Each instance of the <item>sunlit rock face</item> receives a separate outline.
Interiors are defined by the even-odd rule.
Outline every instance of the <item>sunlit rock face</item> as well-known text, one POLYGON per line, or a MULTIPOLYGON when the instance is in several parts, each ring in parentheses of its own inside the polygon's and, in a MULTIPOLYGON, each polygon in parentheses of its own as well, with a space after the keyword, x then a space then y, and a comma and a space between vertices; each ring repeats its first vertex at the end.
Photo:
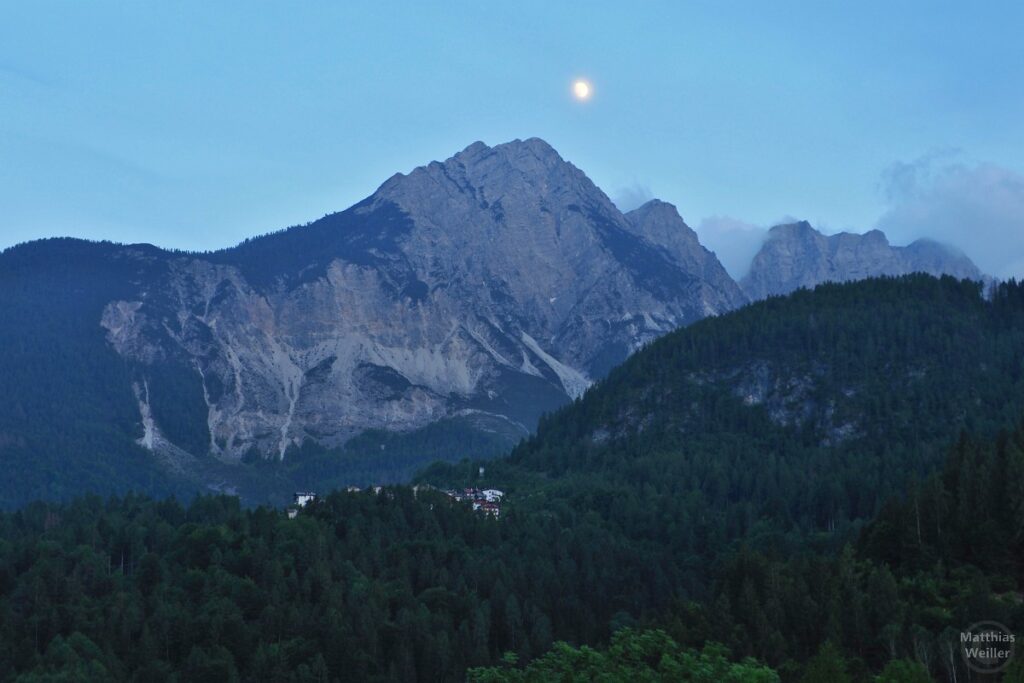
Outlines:
MULTIPOLYGON (((743 304, 745 296, 669 204, 653 203, 624 216, 588 178, 541 140, 533 139, 491 147, 477 142, 453 157, 388 179, 372 196, 348 210, 220 252, 201 255, 138 255, 144 271, 133 298, 109 302, 101 319, 110 346, 139 367, 140 387, 162 365, 173 364, 197 386, 187 400, 202 402, 211 453, 230 462, 252 453, 278 458, 306 439, 333 446, 368 428, 408 431, 447 417, 462 417, 485 429, 523 435, 533 428, 539 415, 573 398, 637 348, 669 330, 743 304)), ((140 413, 151 413, 140 392, 140 413)))
POLYGON ((963 279, 985 280, 984 276, 967 256, 952 248, 929 240, 920 240, 904 247, 892 247, 882 231, 873 230, 863 234, 842 233, 825 236, 806 222, 773 226, 765 243, 754 259, 748 273, 740 282, 744 292, 753 300, 789 293, 801 287, 811 288, 826 281, 841 282, 880 276, 893 276, 921 272, 938 276, 947 274, 963 279))

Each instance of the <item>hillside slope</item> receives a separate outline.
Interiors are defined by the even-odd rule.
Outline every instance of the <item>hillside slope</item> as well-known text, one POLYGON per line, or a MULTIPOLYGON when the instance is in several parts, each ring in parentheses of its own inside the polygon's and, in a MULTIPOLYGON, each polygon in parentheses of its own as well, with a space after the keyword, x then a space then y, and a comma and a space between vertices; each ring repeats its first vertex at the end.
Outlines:
POLYGON ((633 356, 579 401, 542 420, 536 435, 512 452, 509 477, 538 472, 551 480, 597 477, 611 485, 640 486, 673 513, 683 529, 696 515, 702 521, 669 542, 701 545, 692 530, 706 524, 733 538, 747 533, 763 517, 773 517, 803 532, 826 531, 873 516, 882 500, 903 490, 909 478, 933 470, 962 430, 985 436, 1014 425, 1024 412, 1024 288, 1014 283, 1001 286, 990 301, 982 297, 979 283, 916 275, 825 286, 758 303, 667 335, 633 356))

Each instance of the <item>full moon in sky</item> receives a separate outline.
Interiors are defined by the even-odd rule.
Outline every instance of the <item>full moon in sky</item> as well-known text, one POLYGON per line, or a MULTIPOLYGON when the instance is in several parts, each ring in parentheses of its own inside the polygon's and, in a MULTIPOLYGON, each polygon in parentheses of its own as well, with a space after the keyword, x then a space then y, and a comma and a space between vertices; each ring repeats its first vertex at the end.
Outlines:
POLYGON ((583 79, 579 79, 574 82, 572 87, 574 96, 579 100, 584 101, 590 98, 592 91, 590 83, 583 79))

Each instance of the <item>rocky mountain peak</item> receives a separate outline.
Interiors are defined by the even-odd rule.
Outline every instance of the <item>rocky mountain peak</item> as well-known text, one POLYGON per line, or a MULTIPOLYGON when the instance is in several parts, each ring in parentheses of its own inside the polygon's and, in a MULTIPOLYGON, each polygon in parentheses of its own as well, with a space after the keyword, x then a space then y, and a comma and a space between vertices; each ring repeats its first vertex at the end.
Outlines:
POLYGON ((475 142, 453 156, 452 160, 460 162, 468 167, 490 156, 495 156, 512 165, 524 164, 528 165, 530 160, 534 160, 548 167, 566 163, 559 153, 547 142, 537 137, 532 137, 525 140, 517 139, 491 147, 480 141, 475 142))
POLYGON ((181 403, 187 396, 170 396, 149 378, 159 375, 161 364, 176 363, 176 377, 191 378, 195 414, 205 417, 191 428, 195 443, 207 433, 209 452, 229 463, 253 451, 279 458, 308 439, 333 447, 371 428, 407 432, 444 420, 461 420, 482 431, 523 436, 541 414, 582 393, 589 384, 649 341, 684 324, 732 309, 746 299, 670 204, 652 204, 626 218, 588 177, 537 137, 490 146, 478 141, 452 156, 391 177, 370 197, 346 211, 212 255, 165 257, 166 266, 143 278, 138 292, 105 305, 101 322, 111 347, 137 365, 139 414, 153 416, 152 435, 165 428, 159 415, 160 402, 181 403))
POLYGON ((884 233, 878 229, 861 234, 845 232, 826 236, 804 220, 772 227, 767 240, 753 260, 750 270, 740 283, 744 291, 752 300, 788 293, 800 287, 810 288, 827 281, 843 282, 877 276, 892 276, 920 272, 936 275, 950 274, 960 278, 983 280, 984 276, 966 256, 950 248, 932 242, 914 243, 906 247, 892 246, 884 233))
POLYGON ((396 175, 384 184, 372 198, 373 203, 392 202, 422 225, 450 229, 454 223, 464 223, 469 214, 487 212, 487 223, 497 222, 509 225, 531 223, 536 229, 551 222, 535 218, 549 216, 559 221, 569 218, 571 212, 595 211, 620 222, 622 218, 606 195, 581 171, 561 157, 549 144, 537 137, 491 146, 477 141, 445 161, 436 161, 415 169, 407 175, 396 175), (457 213, 462 217, 442 227, 436 219, 444 213, 457 213))
POLYGON ((662 249, 674 263, 687 272, 698 273, 703 283, 702 295, 708 307, 716 310, 736 308, 746 302, 746 298, 713 253, 702 246, 696 233, 686 224, 673 204, 656 199, 652 199, 639 207, 625 214, 629 229, 635 234, 662 249))
POLYGON ((658 223, 673 230, 683 228, 695 236, 692 230, 684 222, 675 205, 655 198, 624 214, 631 222, 636 224, 645 223, 649 224, 658 223))

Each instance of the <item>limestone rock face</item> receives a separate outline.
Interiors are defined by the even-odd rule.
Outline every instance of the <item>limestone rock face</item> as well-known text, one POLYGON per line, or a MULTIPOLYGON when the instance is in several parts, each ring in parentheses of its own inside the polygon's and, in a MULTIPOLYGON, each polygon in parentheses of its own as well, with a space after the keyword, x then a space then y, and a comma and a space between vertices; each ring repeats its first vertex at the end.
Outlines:
POLYGON ((697 233, 685 223, 674 205, 655 199, 624 215, 635 234, 664 249, 673 262, 688 273, 700 274, 700 296, 709 314, 738 307, 747 302, 747 298, 713 253, 700 244, 697 233))
POLYGON ((863 234, 842 233, 826 236, 805 222, 773 226, 766 242, 755 257, 748 273, 741 281, 742 288, 751 300, 786 294, 802 287, 810 288, 828 281, 841 282, 880 276, 892 276, 921 272, 939 276, 946 274, 961 278, 984 280, 984 276, 968 257, 952 248, 927 240, 920 240, 904 247, 892 247, 882 231, 873 230, 863 234))
MULTIPOLYGON (((444 418, 470 419, 482 429, 527 434, 541 414, 575 397, 640 346, 667 331, 744 303, 744 295, 669 204, 653 203, 624 216, 583 173, 539 139, 530 139, 491 147, 477 142, 451 158, 391 177, 370 197, 346 211, 213 254, 153 256, 133 298, 109 302, 100 320, 112 348, 139 366, 140 383, 162 365, 174 364, 197 383, 212 454, 230 463, 254 452, 277 459, 307 439, 334 446, 367 429, 412 430, 444 418)), ((157 387, 150 381, 139 412, 149 414, 147 402, 157 387)))

